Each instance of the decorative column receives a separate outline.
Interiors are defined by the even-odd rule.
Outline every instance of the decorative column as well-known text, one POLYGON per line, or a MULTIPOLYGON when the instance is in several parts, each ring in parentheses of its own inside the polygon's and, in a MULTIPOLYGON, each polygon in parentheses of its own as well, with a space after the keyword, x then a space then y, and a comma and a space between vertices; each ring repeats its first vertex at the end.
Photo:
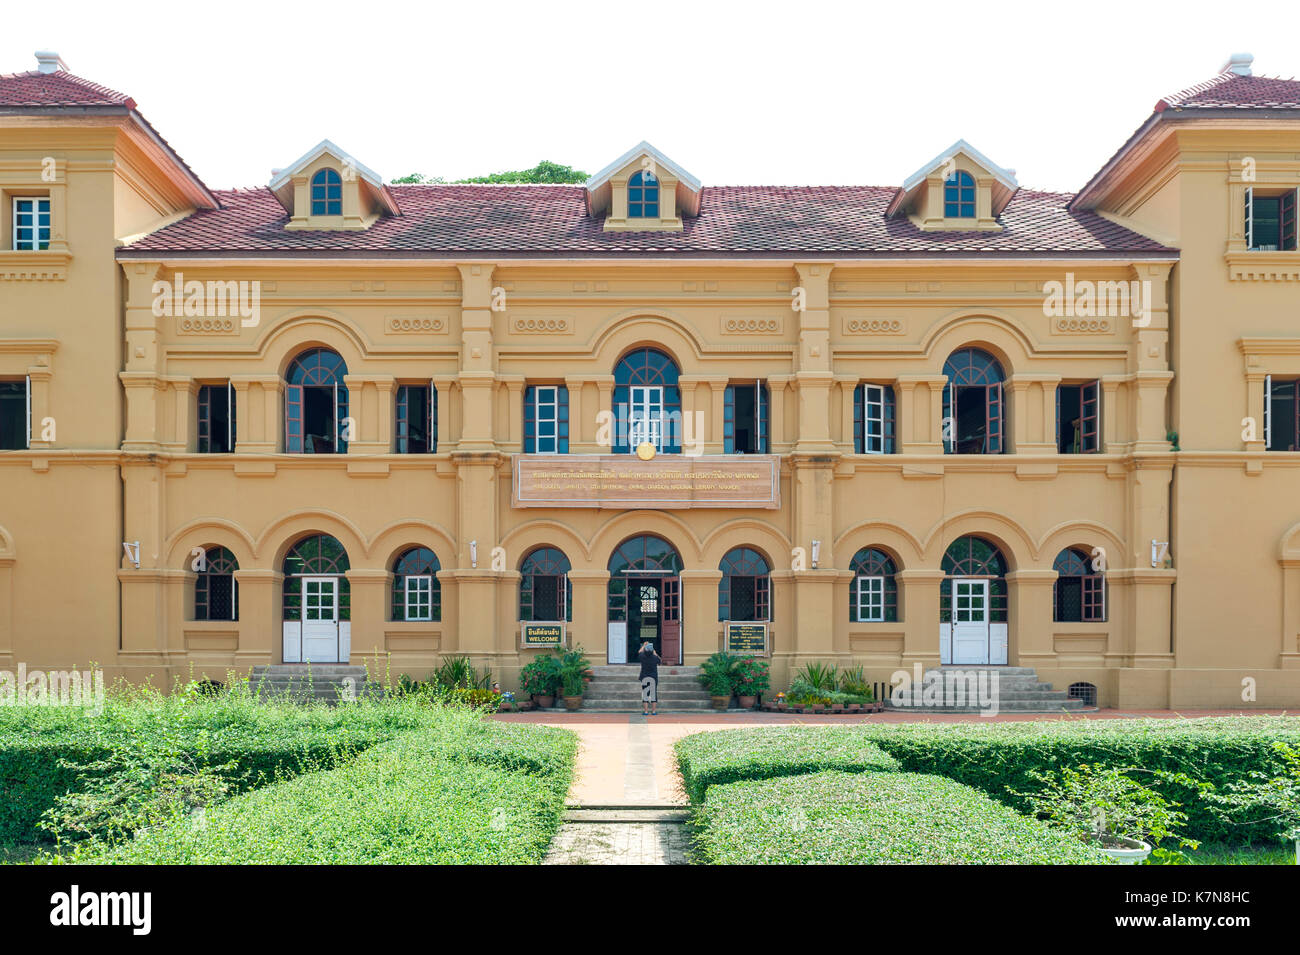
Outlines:
POLYGON ((901 664, 906 670, 919 663, 923 668, 940 664, 939 630, 940 626, 940 588, 947 577, 942 570, 922 569, 908 569, 896 573, 902 606, 901 610, 904 626, 904 642, 901 664))
POLYGON ((594 664, 605 663, 607 648, 607 587, 610 574, 604 570, 572 570, 567 575, 568 585, 572 593, 573 618, 568 627, 568 642, 571 648, 581 643, 594 664))
POLYGON ((236 667, 242 670, 261 665, 269 665, 283 660, 282 633, 282 594, 283 574, 273 569, 240 569, 233 573, 238 587, 239 628, 239 642, 235 655, 236 667))
POLYGON ((943 454, 943 390, 948 378, 942 375, 903 375, 898 377, 898 407, 897 424, 899 451, 904 454, 943 454))
POLYGON ((390 616, 389 584, 391 577, 387 570, 382 568, 351 568, 345 575, 349 583, 351 612, 350 641, 350 663, 367 664, 373 677, 379 680, 387 670, 385 658, 387 650, 384 622, 390 616))
POLYGON ((680 575, 682 591, 682 632, 684 665, 697 665, 721 647, 720 639, 721 627, 717 617, 718 607, 718 586, 723 574, 717 569, 683 570, 680 575))
POLYGON ((1057 660, 1051 623, 1053 616, 1053 586, 1058 575, 1055 570, 1025 569, 1006 573, 1009 590, 1008 664, 1023 666, 1054 666, 1057 660))

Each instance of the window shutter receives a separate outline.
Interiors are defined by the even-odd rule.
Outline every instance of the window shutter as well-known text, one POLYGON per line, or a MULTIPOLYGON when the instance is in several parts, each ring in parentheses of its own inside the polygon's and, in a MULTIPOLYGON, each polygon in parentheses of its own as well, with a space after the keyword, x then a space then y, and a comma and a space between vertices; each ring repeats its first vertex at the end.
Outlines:
POLYGON ((338 384, 336 380, 333 384, 333 407, 334 429, 334 452, 337 453, 340 449, 339 406, 338 391, 338 384))
POLYGON ((569 410, 567 385, 561 385, 556 388, 556 411, 557 415, 556 430, 556 453, 568 454, 569 428, 569 410))
POLYGON ((1099 399, 1100 393, 1099 381, 1095 380, 1084 384, 1081 389, 1081 427, 1082 451, 1086 453, 1096 452, 1100 450, 1100 434, 1099 417, 1100 403, 1099 399))
POLYGON ((896 424, 896 402, 893 384, 883 386, 883 424, 882 453, 893 454, 896 450, 895 440, 896 424))
POLYGON ((1271 431, 1272 423, 1271 419, 1272 415, 1271 410, 1272 392, 1271 375, 1266 375, 1265 379, 1263 425, 1264 435, 1265 449, 1269 451, 1272 447, 1272 438, 1271 431))
POLYGON ((26 427, 26 445, 30 450, 32 437, 32 416, 31 387, 30 376, 25 376, 26 427))
POLYGON ((724 390, 723 454, 735 454, 736 407, 735 396, 735 385, 728 384, 724 390))
POLYGON ((854 394, 854 452, 860 454, 865 453, 865 385, 860 384, 855 387, 854 394))
POLYGON ((300 453, 304 451, 303 420, 303 386, 296 384, 289 384, 286 389, 285 412, 285 447, 287 453, 300 453))
POLYGON ((236 406, 232 383, 228 380, 227 385, 227 452, 233 452, 235 448, 234 442, 235 432, 235 422, 236 406))
POLYGON ((1060 452, 1063 433, 1063 425, 1061 413, 1061 391, 1063 386, 1058 384, 1056 388, 1055 400, 1056 432, 1057 451, 1060 452))
POLYGON ((950 379, 944 384, 943 401, 943 414, 941 422, 942 436, 946 453, 953 453, 955 449, 955 421, 953 415, 954 389, 950 379))
POLYGON ((1244 222, 1245 240, 1247 248, 1250 249, 1254 247, 1253 222, 1253 187, 1247 186, 1245 190, 1245 199, 1244 222))
POLYGON ((438 399, 436 386, 431 378, 429 385, 428 420, 426 433, 428 437, 428 453, 437 453, 437 403, 438 399))
POLYGON ((1296 251, 1298 247, 1297 242, 1297 213, 1300 206, 1300 188, 1280 197, 1280 240, 1279 249, 1289 251, 1296 251))
POLYGON ((763 381, 756 381, 755 387, 756 391, 756 399, 757 419, 756 423, 757 433, 757 453, 764 454, 768 453, 767 389, 763 381))
POLYGON ((1001 453, 1002 447, 1002 415, 1003 387, 1001 382, 987 388, 987 429, 985 447, 986 453, 1001 453))

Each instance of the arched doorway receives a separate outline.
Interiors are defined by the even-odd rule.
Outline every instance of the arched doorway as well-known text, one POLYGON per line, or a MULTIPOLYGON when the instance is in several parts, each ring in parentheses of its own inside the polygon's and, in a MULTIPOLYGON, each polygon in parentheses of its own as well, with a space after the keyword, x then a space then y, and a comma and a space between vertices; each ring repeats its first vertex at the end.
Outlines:
POLYGON ((342 544, 330 535, 315 535, 299 540, 286 554, 283 565, 283 663, 348 663, 350 659, 350 587, 345 575, 349 568, 348 556, 342 544))
POLYGON ((941 584, 940 607, 940 663, 961 665, 1004 664, 1008 662, 1007 647, 1008 597, 1006 577, 1007 562, 995 545, 978 536, 965 536, 953 541, 943 557, 942 568, 946 576, 941 584))
POLYGON ((644 641, 652 642, 665 664, 678 665, 682 660, 682 634, 680 574, 683 562, 674 547, 662 538, 646 535, 628 539, 615 549, 608 564, 610 575, 607 594, 608 663, 621 664, 635 659, 637 650, 644 641))

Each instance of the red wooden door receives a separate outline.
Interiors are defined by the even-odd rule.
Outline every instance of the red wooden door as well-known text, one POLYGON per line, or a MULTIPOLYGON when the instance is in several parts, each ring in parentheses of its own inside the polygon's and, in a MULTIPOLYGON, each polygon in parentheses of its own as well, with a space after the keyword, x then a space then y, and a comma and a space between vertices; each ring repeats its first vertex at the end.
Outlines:
POLYGON ((660 624, 661 646, 661 656, 664 663, 670 665, 680 665, 682 661, 682 647, 680 597, 680 580, 676 576, 662 580, 661 620, 660 624))

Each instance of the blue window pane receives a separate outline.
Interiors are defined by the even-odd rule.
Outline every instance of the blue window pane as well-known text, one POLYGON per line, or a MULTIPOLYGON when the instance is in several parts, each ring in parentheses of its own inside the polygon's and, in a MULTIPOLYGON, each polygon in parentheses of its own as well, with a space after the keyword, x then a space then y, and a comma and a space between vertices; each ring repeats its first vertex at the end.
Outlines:
POLYGON ((652 218, 654 217, 658 217, 658 204, 646 204, 645 209, 644 216, 652 218))

